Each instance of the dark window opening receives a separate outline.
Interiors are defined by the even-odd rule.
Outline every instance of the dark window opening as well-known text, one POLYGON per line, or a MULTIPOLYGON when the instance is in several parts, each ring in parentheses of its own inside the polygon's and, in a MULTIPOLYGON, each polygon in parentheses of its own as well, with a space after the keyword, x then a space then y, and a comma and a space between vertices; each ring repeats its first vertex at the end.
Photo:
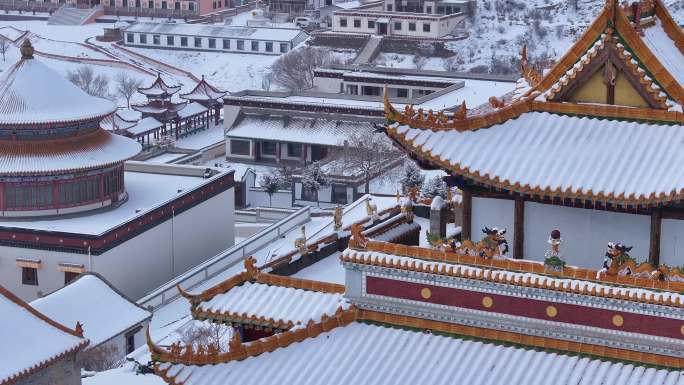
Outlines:
POLYGON ((302 156, 302 151, 303 147, 302 144, 294 143, 288 143, 287 146, 287 156, 295 158, 293 157, 301 158, 302 156))
POLYGON ((27 285, 38 286, 38 278, 37 269, 35 268, 26 267, 22 267, 22 284, 27 285))
POLYGON ((79 274, 79 273, 74 272, 70 272, 66 271, 68 272, 64 272, 64 284, 66 285, 73 281, 79 274))
POLYGON ((251 143, 250 141, 242 140, 235 140, 231 139, 230 143, 232 144, 230 146, 231 150, 231 154, 237 155, 248 156, 250 155, 250 149, 251 143))

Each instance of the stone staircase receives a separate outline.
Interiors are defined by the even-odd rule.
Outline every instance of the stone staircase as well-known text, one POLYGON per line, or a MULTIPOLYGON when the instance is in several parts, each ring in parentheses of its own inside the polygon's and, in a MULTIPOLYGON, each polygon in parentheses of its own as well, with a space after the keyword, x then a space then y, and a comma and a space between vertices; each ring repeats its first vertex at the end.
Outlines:
POLYGON ((381 36, 372 35, 366 42, 364 46, 356 57, 353 61, 353 64, 368 64, 374 60, 380 51, 382 41, 383 37, 381 36))
POLYGON ((86 23, 97 9, 95 8, 80 9, 67 6, 62 6, 49 18, 47 24, 52 25, 81 25, 86 23))

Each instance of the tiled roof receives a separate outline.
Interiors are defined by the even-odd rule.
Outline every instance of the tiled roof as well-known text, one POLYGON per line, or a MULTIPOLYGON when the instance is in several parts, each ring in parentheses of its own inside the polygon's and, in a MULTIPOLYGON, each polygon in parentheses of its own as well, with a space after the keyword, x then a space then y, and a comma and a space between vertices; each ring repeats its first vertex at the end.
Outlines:
POLYGON ((344 299, 342 293, 326 293, 290 287, 248 282, 235 287, 225 293, 219 294, 208 300, 198 303, 194 313, 201 313, 205 312, 217 314, 225 314, 228 318, 232 314, 239 318, 272 319, 277 321, 281 324, 304 324, 311 319, 318 322, 324 314, 333 315, 338 308, 346 309, 350 306, 344 299))
POLYGON ((44 297, 34 300, 31 304, 34 308, 53 319, 63 324, 70 325, 79 322, 83 325, 84 336, 89 339, 91 346, 96 346, 114 337, 152 317, 151 312, 140 307, 114 288, 102 277, 93 273, 88 273, 82 275, 64 287, 44 297))
POLYGON ((111 101, 89 95, 37 59, 22 59, 0 75, 0 125, 60 122, 68 122, 103 118, 115 111, 116 107, 111 101))
POLYGON ((208 83, 203 76, 202 79, 191 92, 185 94, 181 94, 180 97, 184 99, 192 100, 197 101, 213 101, 219 99, 225 95, 226 95, 226 91, 221 91, 216 88, 208 83))
POLYGON ((178 111, 179 118, 183 119, 205 113, 209 110, 206 107, 199 103, 195 102, 191 102, 185 106, 185 107, 178 111))
POLYGON ((671 201, 684 197, 684 173, 678 165, 684 164, 684 131, 678 126, 575 117, 539 112, 530 112, 485 129, 467 132, 422 130, 398 124, 388 127, 392 137, 424 158, 433 160, 441 166, 478 181, 521 193, 540 194, 570 198, 592 198, 623 203, 671 201))
POLYGON ((139 87, 138 92, 147 96, 170 96, 176 93, 181 89, 181 85, 173 86, 169 86, 162 78, 160 73, 154 81, 149 87, 139 87))
POLYGON ((203 385, 216 383, 257 384, 349 384, 360 383, 377 385, 420 384, 424 385, 453 383, 477 385, 534 385, 551 384, 558 385, 603 384, 625 385, 630 384, 669 385, 684 384, 684 375, 679 372, 589 358, 467 340, 454 337, 359 323, 353 323, 257 357, 213 365, 188 365, 165 363, 159 364, 158 369, 167 382, 182 385, 203 385))
POLYGON ((40 313, 5 289, 0 285, 0 327, 2 338, 0 345, 0 385, 6 385, 13 384, 37 370, 50 365, 55 361, 75 352, 86 346, 89 341, 79 336, 76 332, 56 322, 40 313))
POLYGON ((344 139, 356 132, 375 129, 372 122, 346 121, 324 117, 318 118, 290 117, 274 116, 266 117, 247 114, 226 132, 228 137, 278 141, 300 143, 305 143, 334 146, 342 146, 344 139))
POLYGON ((87 134, 67 138, 36 141, 0 142, 0 175, 50 174, 105 167, 128 160, 138 154, 142 145, 132 140, 100 129, 87 134))
MULTIPOLYGON (((659 281, 648 278, 637 278, 635 272, 641 268, 632 266, 635 274, 626 276, 616 275, 597 274, 598 271, 567 266, 559 273, 547 273, 544 265, 539 262, 506 258, 498 259, 491 259, 446 251, 436 250, 418 246, 409 246, 371 240, 367 240, 365 248, 360 250, 346 249, 341 258, 343 262, 347 262, 448 276, 472 278, 483 281, 498 282, 527 287, 532 287, 563 292, 617 299, 682 308, 684 304, 684 295, 680 294, 684 288, 680 275, 674 280, 659 281)), ((652 268, 645 270, 650 272, 652 268)))
POLYGON ((136 125, 136 120, 128 120, 123 117, 118 114, 120 113, 115 113, 106 117, 100 121, 100 128, 110 131, 126 130, 136 125))

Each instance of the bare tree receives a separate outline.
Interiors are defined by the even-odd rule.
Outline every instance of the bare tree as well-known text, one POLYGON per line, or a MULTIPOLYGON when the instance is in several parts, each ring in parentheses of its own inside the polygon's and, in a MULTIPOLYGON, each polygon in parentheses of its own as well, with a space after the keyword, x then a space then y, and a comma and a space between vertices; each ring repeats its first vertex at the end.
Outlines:
POLYGON ((416 55, 413 59, 414 64, 416 67, 416 69, 421 70, 424 68, 427 63, 427 58, 422 56, 416 55))
POLYGON ((109 78, 105 75, 96 75, 92 67, 88 66, 80 66, 74 71, 69 71, 67 75, 68 80, 90 95, 99 97, 108 98, 110 97, 109 92, 109 78))
POLYGON ((85 350, 79 358, 85 370, 94 371, 104 371, 118 367, 123 361, 119 353, 119 350, 115 344, 108 343, 85 350))
POLYGON ((117 94, 125 99, 127 103, 127 107, 130 108, 130 101, 132 97, 136 92, 141 85, 141 81, 131 76, 126 72, 122 71, 117 74, 115 80, 116 90, 117 94))
POLYGON ((329 51, 314 47, 307 46, 292 51, 278 58, 271 68, 272 74, 272 81, 290 90, 299 91, 312 88, 314 85, 314 69, 318 67, 332 64, 336 64, 341 61, 329 51))
POLYGON ((0 37, 0 53, 2 54, 3 60, 4 62, 6 59, 6 54, 9 50, 11 45, 11 42, 7 39, 1 36, 0 37))
POLYGON ((350 134, 343 143, 343 147, 341 151, 332 155, 340 161, 344 169, 362 173, 365 185, 365 190, 368 194, 370 186, 370 181, 375 177, 382 173, 384 167, 390 162, 402 156, 400 152, 395 149, 388 138, 382 134, 369 130, 361 130, 350 134))
POLYGON ((228 351, 228 345, 231 334, 231 327, 221 324, 210 322, 196 322, 196 323, 185 329, 179 332, 181 343, 186 346, 192 346, 194 350, 200 347, 206 348, 211 345, 217 347, 219 352, 224 352, 228 351))

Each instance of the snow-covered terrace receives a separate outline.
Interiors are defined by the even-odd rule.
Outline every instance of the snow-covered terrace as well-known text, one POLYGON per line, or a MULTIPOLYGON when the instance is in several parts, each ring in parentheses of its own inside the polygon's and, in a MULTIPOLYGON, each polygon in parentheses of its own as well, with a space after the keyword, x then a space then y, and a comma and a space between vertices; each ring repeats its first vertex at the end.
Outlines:
MULTIPOLYGON (((231 169, 218 169, 219 173, 209 178, 205 178, 201 176, 190 176, 181 172, 173 173, 173 166, 158 165, 165 169, 167 173, 127 171, 124 174, 126 190, 128 194, 128 199, 117 207, 80 216, 24 220, 4 220, 0 223, 0 227, 50 231, 56 231, 81 234, 99 235, 137 217, 143 216, 150 211, 171 201, 180 195, 199 188, 204 185, 212 182, 231 169)), ((140 162, 132 162, 133 165, 140 162)))

